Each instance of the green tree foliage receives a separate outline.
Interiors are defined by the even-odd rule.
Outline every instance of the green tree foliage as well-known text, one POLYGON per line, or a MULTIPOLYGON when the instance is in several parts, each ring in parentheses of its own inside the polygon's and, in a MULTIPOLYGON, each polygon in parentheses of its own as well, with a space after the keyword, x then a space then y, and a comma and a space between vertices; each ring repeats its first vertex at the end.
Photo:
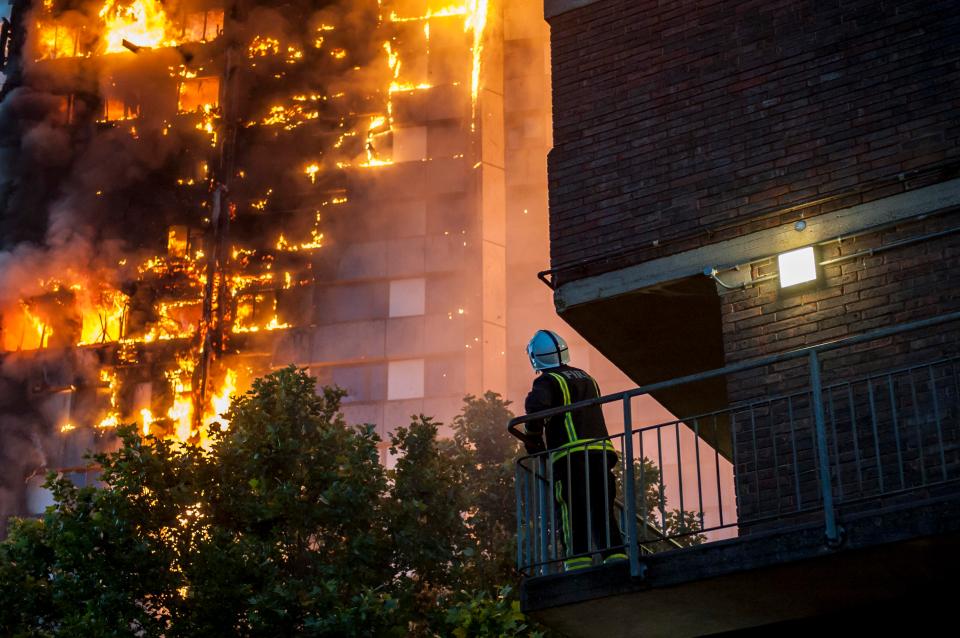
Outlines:
POLYGON ((513 416, 508 403, 499 394, 487 391, 483 397, 466 396, 461 414, 453 420, 453 457, 470 487, 470 500, 465 511, 473 547, 463 565, 475 587, 492 593, 498 586, 515 579, 516 547, 516 509, 514 485, 514 462, 521 453, 519 441, 506 431, 505 425, 513 416))
POLYGON ((525 636, 531 638, 540 638, 546 635, 531 625, 529 620, 520 612, 520 602, 512 596, 512 590, 508 585, 492 595, 480 590, 471 598, 459 601, 452 606, 447 613, 446 620, 451 635, 457 638, 496 638, 525 636))
POLYGON ((517 448, 502 430, 510 411, 498 395, 467 399, 452 442, 437 440, 437 423, 420 416, 393 436, 390 443, 398 463, 389 471, 379 463, 379 440, 371 427, 348 428, 339 412, 341 391, 327 388, 318 395, 312 378, 291 367, 260 379, 229 410, 230 430, 213 430, 211 449, 140 437, 132 426, 119 429, 122 447, 115 453, 94 457, 102 469, 101 487, 79 487, 53 475, 46 482, 56 501, 41 520, 16 521, 0 548, 0 635, 23 637, 68 636, 398 636, 535 636, 540 634, 521 615, 510 588, 496 588, 512 580, 513 511, 510 464, 517 448))

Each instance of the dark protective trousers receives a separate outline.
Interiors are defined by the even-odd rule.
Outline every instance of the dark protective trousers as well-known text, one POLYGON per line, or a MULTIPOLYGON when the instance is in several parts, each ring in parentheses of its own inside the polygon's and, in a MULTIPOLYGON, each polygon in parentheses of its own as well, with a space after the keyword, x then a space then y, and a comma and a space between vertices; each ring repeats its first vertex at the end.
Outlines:
POLYGON ((558 522, 560 526, 567 558, 566 567, 584 566, 592 562, 588 553, 598 551, 605 558, 622 552, 623 539, 615 509, 616 482, 613 472, 615 454, 600 450, 572 452, 553 463, 554 493, 558 522), (577 555, 586 555, 578 558, 569 558, 577 555))

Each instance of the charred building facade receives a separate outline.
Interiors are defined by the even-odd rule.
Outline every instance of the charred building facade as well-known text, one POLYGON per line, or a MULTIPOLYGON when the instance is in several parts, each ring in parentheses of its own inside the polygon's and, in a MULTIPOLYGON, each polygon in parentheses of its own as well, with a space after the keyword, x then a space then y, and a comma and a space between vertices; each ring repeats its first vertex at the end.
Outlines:
MULTIPOLYGON (((548 501, 520 493, 521 566, 529 576, 524 586, 524 609, 571 635, 700 635, 751 628, 819 631, 853 619, 860 628, 890 629, 892 608, 938 616, 938 594, 957 568, 957 481, 960 476, 960 387, 957 377, 960 243, 960 131, 956 108, 960 93, 960 22, 950 2, 631 2, 619 0, 545 0, 551 32, 554 144, 549 160, 551 267, 546 273, 559 315, 680 418, 615 439, 620 451, 654 459, 674 429, 693 433, 732 464, 737 514, 727 520, 704 517, 703 447, 682 460, 697 471, 684 485, 701 544, 669 552, 644 546, 645 512, 631 541, 632 563, 562 574, 548 501), (736 538, 719 541, 711 531, 735 530, 736 538)), ((535 486, 540 468, 520 463, 517 476, 535 486)), ((663 514, 654 512, 652 526, 669 535, 663 514)), ((630 395, 612 402, 629 413, 630 395)))
MULTIPOLYGON (((417 412, 449 421, 466 394, 493 390, 517 399, 531 378, 522 348, 531 331, 553 316, 547 291, 536 285, 536 266, 546 258, 546 151, 551 143, 547 27, 535 2, 384 0, 249 2, 131 0, 14 2, 3 33, 5 83, 0 104, 2 380, 0 446, 4 469, 0 517, 42 510, 43 494, 36 489, 48 469, 87 471, 83 452, 111 447, 116 424, 135 421, 148 434, 198 441, 254 376, 291 363, 308 367, 321 384, 337 384, 349 392, 344 408, 349 423, 375 423, 384 436, 417 412)), ((620 382, 610 364, 607 379, 620 382)))

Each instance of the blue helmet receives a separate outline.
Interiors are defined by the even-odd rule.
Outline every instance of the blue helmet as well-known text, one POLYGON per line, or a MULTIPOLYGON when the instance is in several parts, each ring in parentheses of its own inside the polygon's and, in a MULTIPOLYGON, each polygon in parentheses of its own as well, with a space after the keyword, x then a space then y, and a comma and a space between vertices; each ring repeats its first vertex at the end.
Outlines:
POLYGON ((527 345, 527 353, 534 371, 538 371, 553 368, 569 363, 569 353, 567 344, 564 339, 552 331, 546 330, 538 330, 527 345))

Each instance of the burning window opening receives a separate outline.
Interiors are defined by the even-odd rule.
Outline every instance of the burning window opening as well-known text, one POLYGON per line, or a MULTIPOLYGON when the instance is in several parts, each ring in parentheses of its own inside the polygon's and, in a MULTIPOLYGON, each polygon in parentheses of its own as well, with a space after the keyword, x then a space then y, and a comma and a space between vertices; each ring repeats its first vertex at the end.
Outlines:
POLYGON ((90 20, 81 12, 57 7, 51 2, 45 2, 39 11, 31 33, 35 61, 113 54, 138 53, 143 50, 177 46, 190 43, 209 43, 220 37, 224 29, 224 9, 209 9, 194 11, 182 11, 171 17, 160 0, 107 0, 90 20))

